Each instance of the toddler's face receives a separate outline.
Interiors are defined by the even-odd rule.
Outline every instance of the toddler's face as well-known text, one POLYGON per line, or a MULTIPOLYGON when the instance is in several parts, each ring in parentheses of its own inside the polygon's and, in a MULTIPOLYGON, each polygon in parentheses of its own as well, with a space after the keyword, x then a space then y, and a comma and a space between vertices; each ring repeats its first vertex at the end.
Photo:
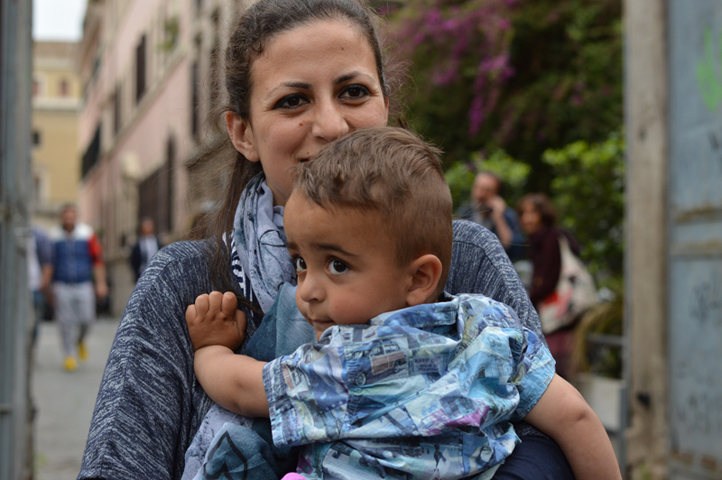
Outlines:
POLYGON ((284 227, 288 241, 288 247, 298 272, 297 307, 315 330, 318 339, 327 328, 335 325, 366 324, 372 318, 382 313, 407 307, 406 294, 412 276, 407 268, 399 267, 396 258, 396 246, 381 227, 378 214, 350 208, 325 209, 306 199, 302 194, 293 193, 287 202, 284 213, 284 227))

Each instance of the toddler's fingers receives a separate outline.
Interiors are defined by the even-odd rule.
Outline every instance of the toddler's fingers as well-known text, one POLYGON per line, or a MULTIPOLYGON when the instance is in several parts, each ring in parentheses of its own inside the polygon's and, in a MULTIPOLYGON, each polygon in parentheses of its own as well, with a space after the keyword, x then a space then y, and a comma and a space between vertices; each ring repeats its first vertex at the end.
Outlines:
POLYGON ((209 310, 206 315, 206 318, 210 320, 216 318, 221 311, 221 307, 223 298, 223 294, 218 291, 214 291, 209 294, 209 310))
POLYGON ((193 322, 196 318, 197 317, 197 313, 196 306, 193 304, 187 307, 186 311, 185 316, 187 323, 189 323, 193 322))
POLYGON ((231 292, 225 292, 222 297, 221 312, 225 318, 230 319, 234 319, 237 306, 237 300, 235 295, 231 292))
POLYGON ((197 317, 201 318, 205 317, 209 309, 209 294, 202 294, 197 297, 195 302, 196 316, 197 317))

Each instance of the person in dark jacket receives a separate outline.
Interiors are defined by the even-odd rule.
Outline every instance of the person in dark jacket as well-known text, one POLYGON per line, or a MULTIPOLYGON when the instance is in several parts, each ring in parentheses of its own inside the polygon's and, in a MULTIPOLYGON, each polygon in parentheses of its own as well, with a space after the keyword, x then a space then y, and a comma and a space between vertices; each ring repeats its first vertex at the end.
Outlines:
POLYGON ((147 267, 151 259, 162 247, 155 234, 155 227, 154 222, 150 217, 146 217, 141 220, 139 231, 139 236, 138 240, 133 248, 129 261, 135 275, 136 282, 138 281, 143 272, 147 267))
MULTIPOLYGON (((528 238, 529 256, 533 265, 532 281, 529 291, 529 296, 534 307, 538 310, 542 302, 555 292, 561 271, 561 252, 559 240, 562 235, 566 236, 570 249, 579 256, 579 244, 569 233, 556 226, 557 214, 549 198, 542 193, 530 193, 521 198, 517 205, 521 226, 528 238)), ((573 339, 574 324, 553 332, 544 332, 550 350, 557 363, 557 373, 563 377, 568 378, 571 372, 570 358, 573 339)))
POLYGON ((507 205, 501 195, 502 191, 502 179, 495 174, 487 171, 477 173, 473 185, 471 202, 460 207, 455 215, 460 219, 473 221, 484 226, 497 236, 512 262, 519 260, 523 257, 524 236, 515 210, 507 205))

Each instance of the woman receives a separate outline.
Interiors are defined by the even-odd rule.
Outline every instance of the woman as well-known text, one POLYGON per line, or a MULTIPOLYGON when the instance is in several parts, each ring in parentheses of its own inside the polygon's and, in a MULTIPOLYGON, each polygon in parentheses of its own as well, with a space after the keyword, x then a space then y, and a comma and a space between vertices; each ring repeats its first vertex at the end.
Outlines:
MULTIPOLYGON (((390 95, 374 14, 354 0, 269 0, 256 3, 245 12, 229 41, 226 56, 225 82, 230 97, 224 115, 235 160, 223 206, 218 213, 213 239, 207 242, 181 242, 168 246, 155 256, 131 296, 114 342, 99 393, 79 478, 178 478, 183 470, 185 451, 211 404, 193 375, 193 349, 184 322, 184 310, 200 294, 216 290, 234 290, 247 317, 246 340, 254 334, 281 281, 292 279, 292 265, 286 252, 282 224, 283 208, 291 187, 288 166, 311 159, 323 145, 361 127, 383 125, 387 123, 390 95)), ((539 321, 501 245, 489 231, 468 222, 456 222, 452 266, 446 288, 452 293, 482 293, 511 305, 528 327, 540 333, 539 321)), ((572 479, 570 470, 557 445, 524 424, 517 429, 523 441, 495 478, 537 479, 541 478, 572 479)))
MULTIPOLYGON (((541 193, 530 193, 521 198, 516 206, 522 228, 528 237, 529 255, 533 265, 532 282, 529 292, 529 296, 534 307, 538 309, 542 302, 555 292, 561 271, 561 253, 559 241, 562 235, 567 241, 571 250, 579 256, 579 245, 573 237, 556 226, 556 212, 548 197, 541 193)), ((574 324, 549 333, 544 333, 550 350, 557 363, 557 373, 566 379, 572 374, 570 359, 574 336, 574 324)))

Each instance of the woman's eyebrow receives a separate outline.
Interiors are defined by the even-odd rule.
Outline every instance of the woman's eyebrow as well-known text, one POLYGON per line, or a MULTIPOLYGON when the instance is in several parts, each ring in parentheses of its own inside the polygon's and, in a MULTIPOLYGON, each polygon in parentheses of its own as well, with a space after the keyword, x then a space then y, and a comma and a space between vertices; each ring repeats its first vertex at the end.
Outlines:
POLYGON ((364 72, 360 71, 354 71, 349 73, 341 75, 334 80, 334 84, 338 85, 346 82, 356 77, 361 76, 365 77, 372 78, 371 76, 364 72))
POLYGON ((287 88, 299 90, 310 90, 312 86, 308 83, 299 81, 290 81, 288 82, 284 82, 276 86, 269 90, 266 96, 269 97, 273 96, 276 91, 283 88, 287 88))
POLYGON ((285 87, 297 89, 305 89, 303 90, 311 89, 311 85, 309 83, 298 81, 292 81, 288 82, 285 82, 280 85, 276 88, 285 87))

